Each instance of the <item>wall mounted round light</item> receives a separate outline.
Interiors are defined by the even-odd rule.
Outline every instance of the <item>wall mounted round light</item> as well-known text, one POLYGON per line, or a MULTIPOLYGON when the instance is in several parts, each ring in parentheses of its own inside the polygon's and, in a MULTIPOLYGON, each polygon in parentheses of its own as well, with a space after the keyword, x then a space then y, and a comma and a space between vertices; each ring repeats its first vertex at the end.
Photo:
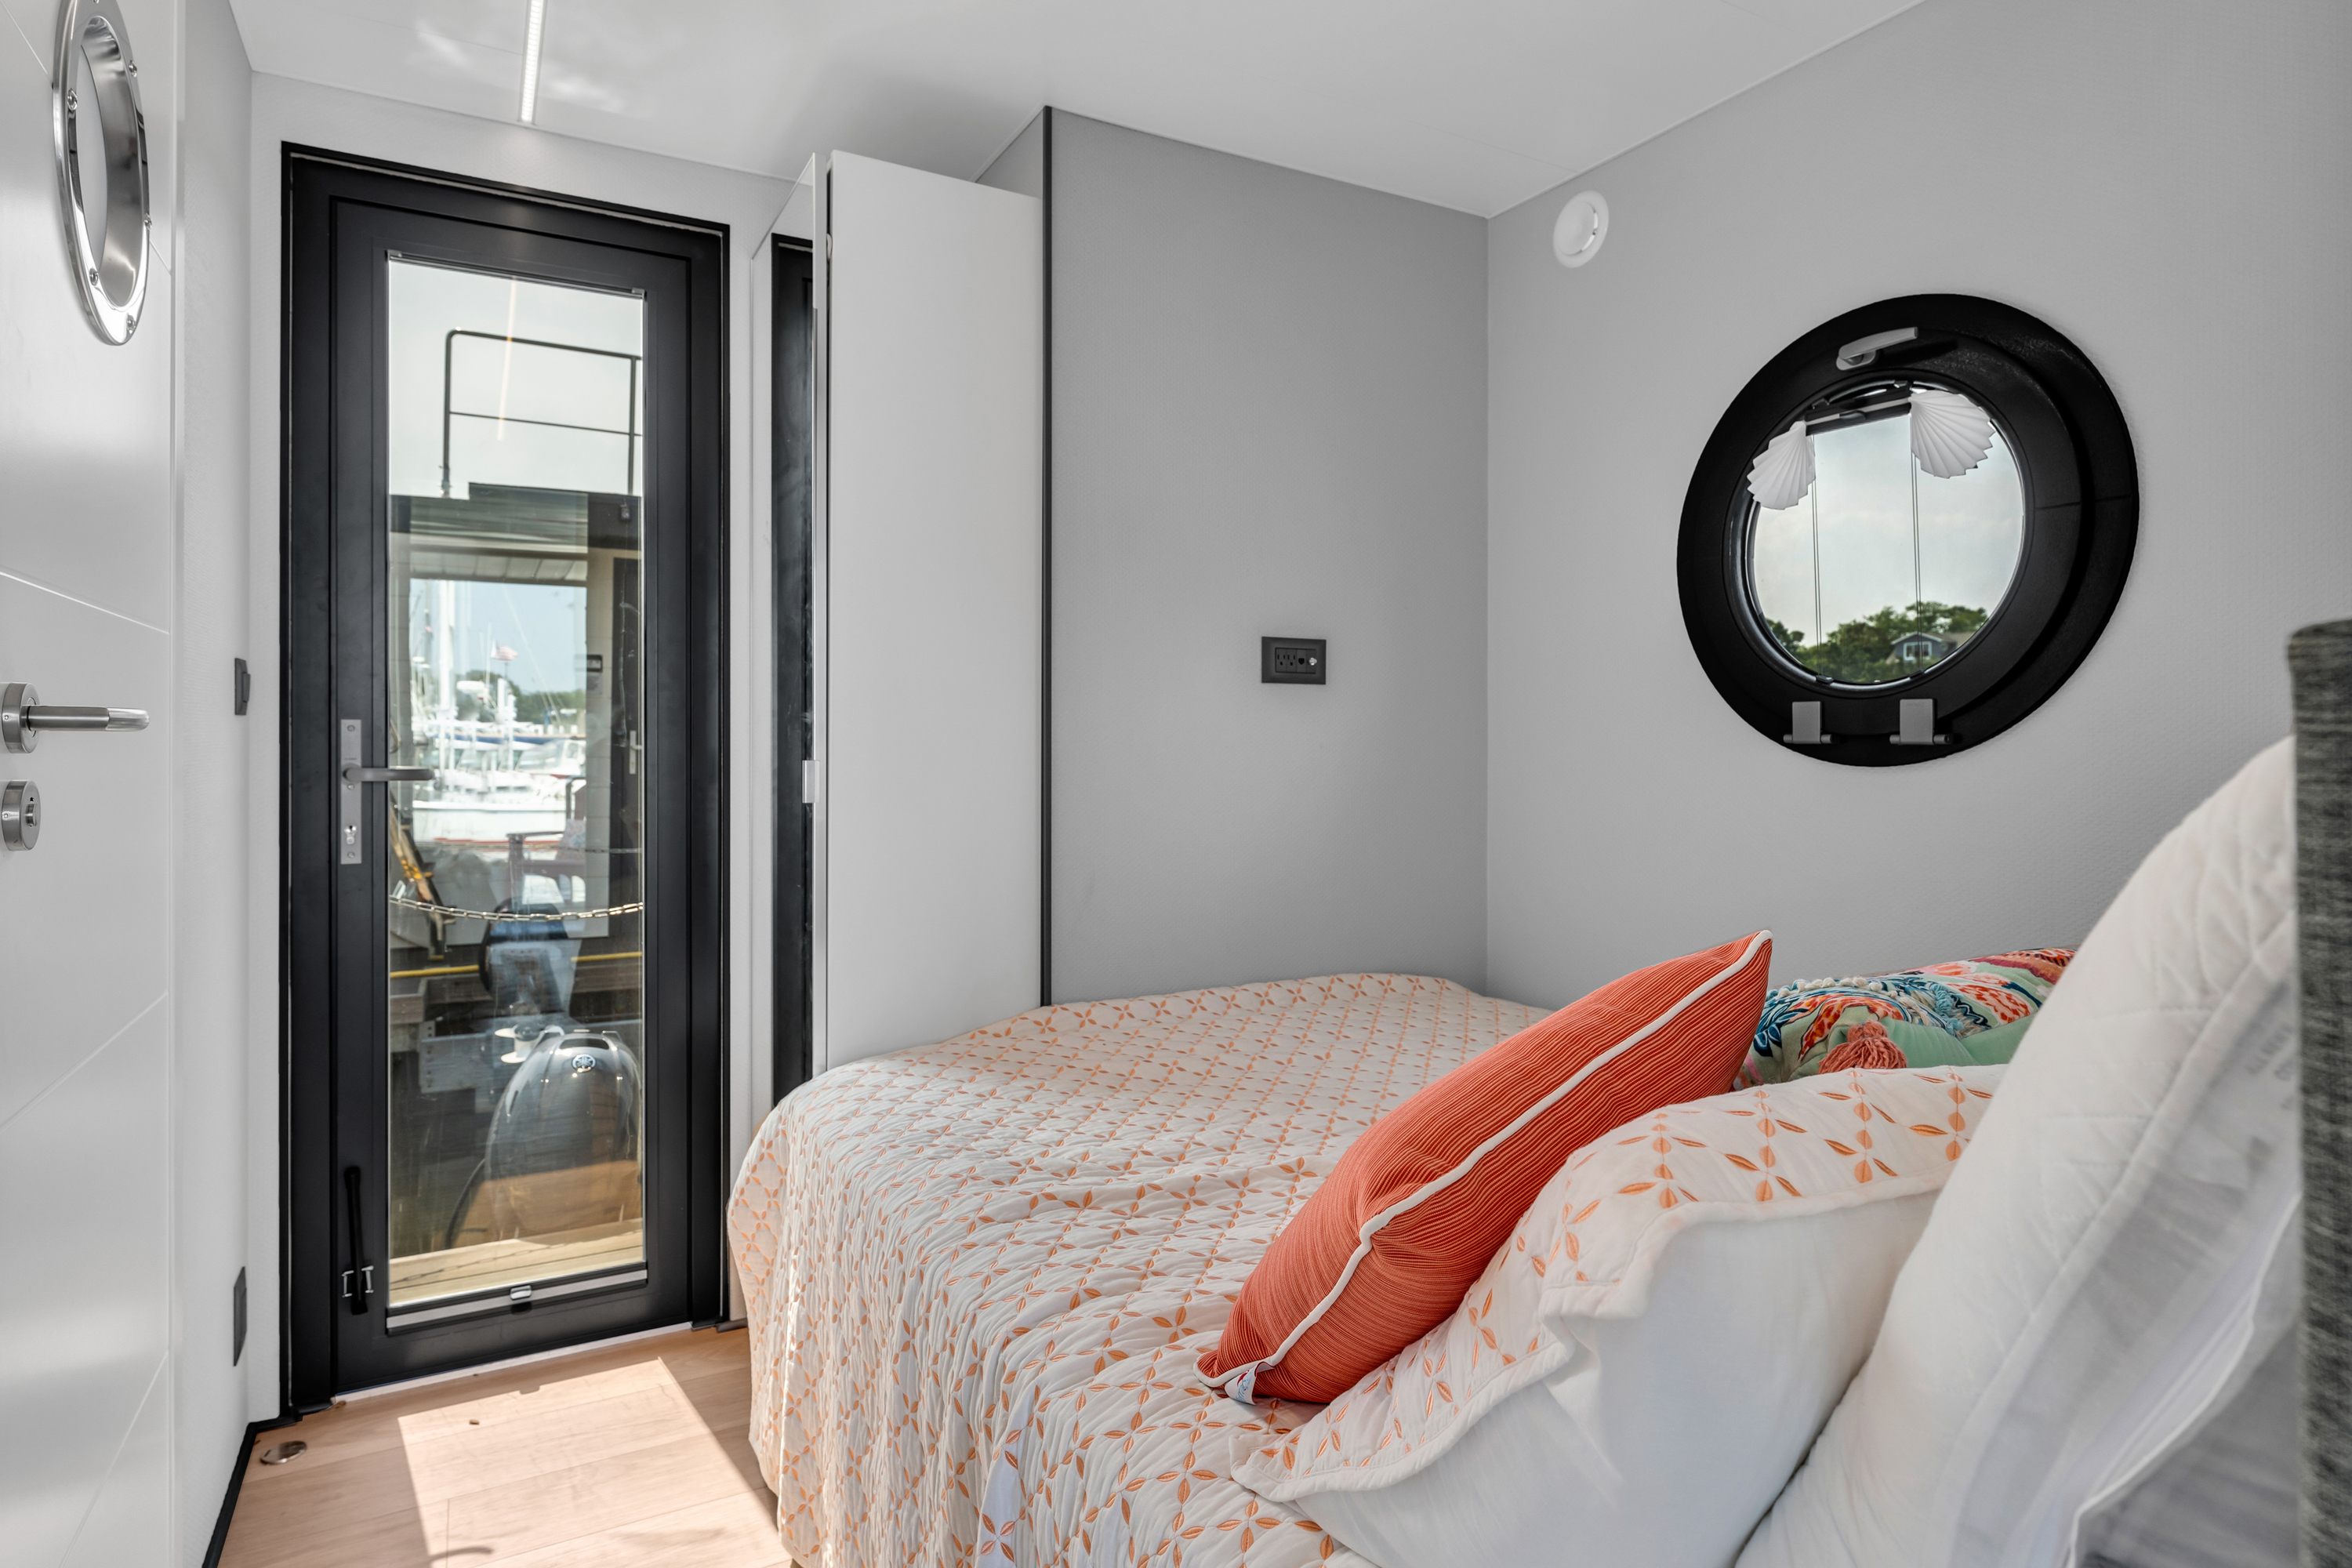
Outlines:
POLYGON ((1609 226, 1609 205, 1599 192, 1588 190, 1572 196, 1562 209, 1554 227, 1553 241, 1555 255, 1564 268, 1579 268, 1594 258, 1605 239, 1609 226))
POLYGON ((2051 697, 2086 657, 2119 601, 2137 541, 2137 461, 2122 410, 2084 353, 2041 320, 1989 300, 1937 294, 1885 300, 1832 320, 1784 349, 1734 398, 1700 457, 1685 498, 1677 557, 1681 604, 1695 653, 1723 699, 1766 739, 1818 760, 1857 766, 1901 765, 1948 755, 1998 736, 2051 697))
POLYGON ((53 76, 53 130, 63 222, 78 291, 93 329, 110 344, 126 343, 137 327, 148 282, 150 203, 147 150, 135 63, 118 0, 63 0, 53 76))

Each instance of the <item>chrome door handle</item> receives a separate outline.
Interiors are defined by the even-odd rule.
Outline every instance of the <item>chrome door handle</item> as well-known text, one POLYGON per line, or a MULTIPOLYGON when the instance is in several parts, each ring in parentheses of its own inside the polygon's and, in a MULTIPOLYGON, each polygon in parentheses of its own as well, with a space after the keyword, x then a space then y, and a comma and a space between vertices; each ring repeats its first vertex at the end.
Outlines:
POLYGON ((436 768, 421 766, 393 766, 377 768, 350 765, 341 769, 341 776, 349 784, 432 782, 436 776, 436 768))
POLYGON ((37 731, 138 731, 146 728, 150 720, 144 710, 91 707, 42 705, 26 707, 22 711, 22 721, 26 728, 37 731))
POLYGON ((0 740, 11 752, 29 752, 35 749, 43 731, 142 731, 149 726, 149 715, 143 710, 109 708, 41 705, 37 691, 28 683, 8 683, 0 689, 0 740))

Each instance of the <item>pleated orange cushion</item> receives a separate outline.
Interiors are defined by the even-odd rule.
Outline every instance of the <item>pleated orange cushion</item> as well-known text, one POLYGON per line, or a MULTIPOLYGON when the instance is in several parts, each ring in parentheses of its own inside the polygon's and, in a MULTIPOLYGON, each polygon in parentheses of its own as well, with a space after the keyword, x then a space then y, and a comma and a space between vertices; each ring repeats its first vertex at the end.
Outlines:
POLYGON ((1202 1378, 1236 1398, 1329 1402, 1450 1315, 1536 1196, 1572 1153, 1601 1134, 1657 1108, 1724 1092, 1745 1055, 1760 1016, 1770 960, 1770 932, 1762 932, 1622 977, 1502 1042, 1423 1089, 1375 1122, 1349 1150, 1252 1271, 1217 1347, 1199 1363, 1202 1378))

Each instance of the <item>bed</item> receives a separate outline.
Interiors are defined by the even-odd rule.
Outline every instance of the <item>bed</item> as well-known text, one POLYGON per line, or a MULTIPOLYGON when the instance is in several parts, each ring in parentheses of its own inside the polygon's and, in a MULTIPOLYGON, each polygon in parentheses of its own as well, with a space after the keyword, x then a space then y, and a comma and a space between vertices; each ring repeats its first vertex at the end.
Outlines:
POLYGON ((1193 1372, 1264 1248, 1364 1127, 1426 1083, 1543 1016, 1439 979, 1359 973, 1038 1010, 949 1041, 829 1071, 778 1106, 756 1137, 730 1202, 730 1237, 754 1339, 752 1437, 788 1551, 811 1568, 954 1564, 1276 1568, 1361 1561, 1300 1513, 1252 1494, 1229 1478, 1231 1449, 1295 1427, 1317 1407, 1238 1405, 1202 1387, 1193 1372))
MULTIPOLYGON (((805 1086, 772 1113, 746 1161, 729 1214, 754 1340, 752 1435, 787 1547, 807 1567, 1365 1563, 1304 1511, 1312 1506, 1387 1559, 1376 1524, 1429 1521, 1399 1485, 1385 1512, 1349 1522, 1332 1489, 1257 1461, 1362 1450, 1330 1441, 1341 1410, 1402 1384, 1425 1338, 1322 1414, 1314 1406, 1236 1404, 1196 1375, 1253 1267, 1341 1156, 1383 1112, 1538 1017, 1440 980, 1350 975, 1035 1011, 938 1046, 857 1063, 805 1086)), ((2175 1539, 2189 1514, 2223 1514, 2181 1476, 2242 1435, 2233 1423, 2301 1318, 2305 1539, 2341 1537, 2347 1278, 2346 908, 2352 622, 2295 639, 2299 738, 2263 751, 2150 852, 2067 969, 2066 984, 1917 1238, 1890 1263, 1891 1292, 1871 1349, 1769 1512, 1747 1537, 1742 1564, 1858 1563, 1981 1556, 1997 1536, 2004 1561, 2101 1560, 2125 1536, 2175 1539), (2305 1215, 2304 1303, 2284 1243, 2298 1194, 2305 1215), (2294 1040, 2295 905, 2301 892, 2300 1072, 2294 1040), (2266 1157, 2294 1144, 2300 1118, 2305 1163, 2266 1157)), ((1456 1485, 1444 1494, 1454 1534, 1412 1544, 1412 1561, 1485 1565, 1463 1553, 1493 1531, 1456 1485)), ((2291 1475, 2297 1446, 2290 1396, 2259 1401, 2263 1474, 2291 1475)), ((2291 1561, 2294 1499, 2266 1490, 2273 1558, 2291 1561)), ((1545 1538, 1550 1559, 1581 1562, 1580 1529, 1545 1538)), ((1455 1312, 1483 1325, 1492 1305, 1475 1287, 1455 1312)), ((1515 1493, 1549 1530, 1549 1488, 1515 1493)), ((1465 1446, 1469 1492, 1494 1479, 1465 1446)), ((1765 1342, 1783 1360, 1807 1353, 1783 1332, 1765 1342)))

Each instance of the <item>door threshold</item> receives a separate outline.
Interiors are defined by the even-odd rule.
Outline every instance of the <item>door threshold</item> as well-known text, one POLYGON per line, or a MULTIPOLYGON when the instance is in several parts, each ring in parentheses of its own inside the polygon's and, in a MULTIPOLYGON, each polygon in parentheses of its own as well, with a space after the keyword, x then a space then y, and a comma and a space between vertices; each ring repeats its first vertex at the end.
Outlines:
POLYGON ((630 1332, 400 1381, 341 1392, 333 1396, 341 1403, 403 1393, 440 1384, 449 1383, 536 1363, 551 1361, 693 1330, 692 1322, 680 1323, 630 1332))

